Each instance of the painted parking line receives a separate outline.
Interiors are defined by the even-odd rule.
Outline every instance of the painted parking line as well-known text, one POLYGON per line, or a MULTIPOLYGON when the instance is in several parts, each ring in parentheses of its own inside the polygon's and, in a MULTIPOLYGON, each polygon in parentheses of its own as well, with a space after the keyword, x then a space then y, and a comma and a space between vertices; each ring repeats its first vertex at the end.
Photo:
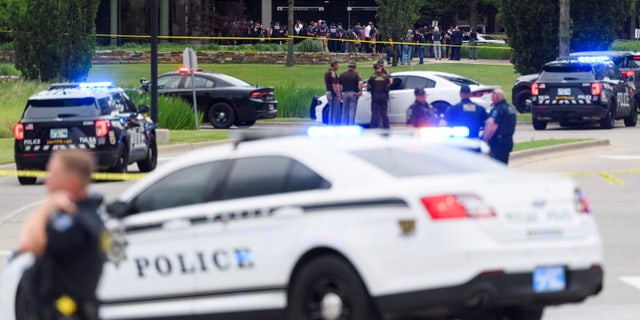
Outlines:
POLYGON ((624 276, 619 278, 620 280, 633 287, 640 290, 640 276, 624 276))

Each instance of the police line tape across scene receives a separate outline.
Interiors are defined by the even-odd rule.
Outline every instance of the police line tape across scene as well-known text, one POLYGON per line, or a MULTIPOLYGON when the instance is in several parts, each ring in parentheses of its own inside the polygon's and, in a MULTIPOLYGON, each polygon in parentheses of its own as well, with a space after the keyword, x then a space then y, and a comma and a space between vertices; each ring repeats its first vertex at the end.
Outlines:
MULTIPOLYGON (((140 173, 114 173, 100 172, 96 172, 91 175, 94 180, 108 180, 112 181, 135 180, 139 180, 143 178, 146 174, 140 173)), ((45 171, 33 170, 0 170, 0 176, 16 176, 25 177, 46 178, 47 172, 45 171)))

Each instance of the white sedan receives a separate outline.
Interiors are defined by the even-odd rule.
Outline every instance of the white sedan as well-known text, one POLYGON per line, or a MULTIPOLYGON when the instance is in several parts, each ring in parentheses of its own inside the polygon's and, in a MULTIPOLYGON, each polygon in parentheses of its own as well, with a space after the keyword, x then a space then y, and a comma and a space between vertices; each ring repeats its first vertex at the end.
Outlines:
MULTIPOLYGON (((581 301, 600 292, 603 279, 601 238, 584 196, 570 177, 515 172, 483 155, 454 148, 448 143, 388 132, 364 132, 360 127, 311 127, 308 136, 278 137, 260 141, 242 140, 193 152, 162 166, 128 189, 109 208, 113 233, 126 238, 126 258, 117 266, 107 263, 99 288, 100 319, 192 318, 241 319, 364 319, 439 316, 466 317, 470 319, 541 319, 544 306, 581 301)), ((13 259, 3 273, 0 306, 0 317, 4 320, 25 319, 25 294, 19 288, 22 273, 34 258, 25 253, 13 259)))
MULTIPOLYGON (((475 81, 455 74, 431 71, 408 71, 392 73, 393 83, 390 88, 389 95, 389 119, 391 124, 406 124, 407 118, 407 109, 415 100, 414 88, 423 87, 427 94, 427 101, 442 114, 452 105, 460 102, 460 87, 464 84, 468 85, 472 91, 471 100, 489 110, 491 106, 491 92, 500 86, 486 86, 475 81)), ((358 100, 355 123, 366 126, 371 122, 371 95, 366 89, 358 100)), ((310 113, 311 119, 321 123, 328 124, 329 111, 326 96, 312 98, 310 113)))

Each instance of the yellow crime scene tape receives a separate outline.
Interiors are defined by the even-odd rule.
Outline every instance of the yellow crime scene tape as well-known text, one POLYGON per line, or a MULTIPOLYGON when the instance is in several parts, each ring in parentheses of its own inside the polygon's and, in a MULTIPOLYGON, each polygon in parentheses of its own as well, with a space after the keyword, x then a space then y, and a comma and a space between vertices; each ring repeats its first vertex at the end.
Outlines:
MULTIPOLYGON (((120 181, 139 180, 143 178, 147 174, 139 173, 118 173, 100 172, 96 172, 91 175, 94 180, 105 181, 120 181)), ((46 178, 47 174, 47 171, 31 170, 0 170, 0 176, 9 176, 39 178, 46 178)))

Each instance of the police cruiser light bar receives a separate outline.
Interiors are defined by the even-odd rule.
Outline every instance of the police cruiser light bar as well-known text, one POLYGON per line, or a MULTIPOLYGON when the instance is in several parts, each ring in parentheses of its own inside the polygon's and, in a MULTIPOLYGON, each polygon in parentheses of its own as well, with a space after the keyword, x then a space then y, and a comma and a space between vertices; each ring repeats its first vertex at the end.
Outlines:
POLYGON ((588 63, 593 62, 598 62, 611 61, 610 57, 606 56, 579 56, 581 57, 577 57, 577 61, 582 62, 588 63))

